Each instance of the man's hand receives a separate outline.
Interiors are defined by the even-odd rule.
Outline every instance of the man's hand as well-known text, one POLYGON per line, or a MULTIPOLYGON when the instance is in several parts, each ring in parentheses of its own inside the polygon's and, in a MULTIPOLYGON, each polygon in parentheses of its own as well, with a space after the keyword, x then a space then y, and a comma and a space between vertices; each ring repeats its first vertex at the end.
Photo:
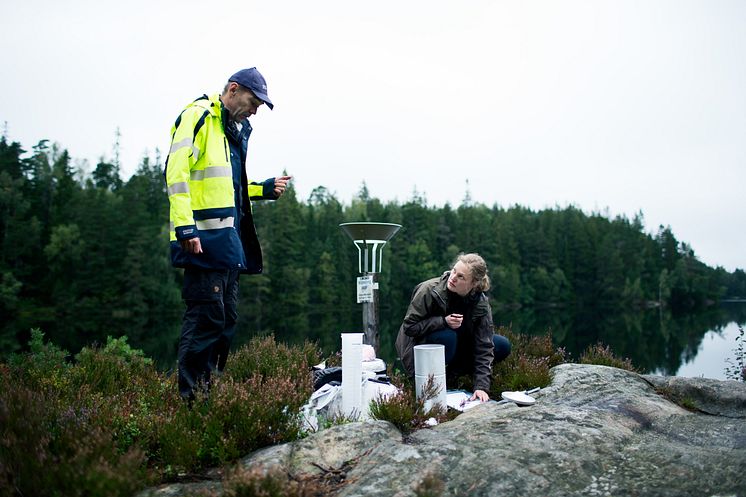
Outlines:
POLYGON ((444 318, 446 323, 449 328, 453 329, 457 329, 461 326, 463 319, 463 315, 459 314, 450 314, 444 318))
POLYGON ((472 401, 477 399, 483 402, 485 402, 489 400, 489 396, 485 391, 481 390, 475 390, 473 394, 469 400, 472 401))
POLYGON ((274 195, 278 198, 284 193, 288 186, 289 182, 292 178, 291 176, 283 176, 279 177, 276 177, 274 181, 274 195))
POLYGON ((201 246, 200 237, 190 238, 191 239, 180 240, 180 244, 183 250, 188 253, 193 254, 199 254, 204 253, 201 246))

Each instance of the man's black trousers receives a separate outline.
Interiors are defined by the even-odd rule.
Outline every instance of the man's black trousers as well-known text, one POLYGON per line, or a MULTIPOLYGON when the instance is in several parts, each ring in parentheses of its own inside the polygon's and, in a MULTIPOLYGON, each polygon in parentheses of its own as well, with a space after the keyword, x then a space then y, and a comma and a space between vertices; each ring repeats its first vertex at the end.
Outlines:
POLYGON ((178 376, 179 390, 182 397, 192 399, 196 386, 201 385, 206 389, 209 385, 211 371, 216 370, 220 372, 224 369, 227 357, 235 331, 239 285, 239 270, 210 270, 192 267, 186 267, 184 274, 182 297, 186 305, 178 351, 179 372, 178 376))

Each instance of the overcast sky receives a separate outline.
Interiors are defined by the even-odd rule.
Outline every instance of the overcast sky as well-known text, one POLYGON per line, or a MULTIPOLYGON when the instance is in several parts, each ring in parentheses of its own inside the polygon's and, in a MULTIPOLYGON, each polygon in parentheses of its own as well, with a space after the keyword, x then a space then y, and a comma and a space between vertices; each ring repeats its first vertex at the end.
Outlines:
POLYGON ((255 66, 265 75, 275 111, 263 107, 254 119, 248 164, 249 176, 260 180, 288 170, 303 201, 315 186, 324 185, 346 204, 365 181, 373 197, 405 202, 416 188, 431 205, 460 204, 468 189, 473 201, 507 207, 518 204, 536 209, 574 204, 586 211, 631 216, 642 210, 648 233, 669 224, 679 240, 689 243, 704 263, 729 269, 746 268, 746 2, 742 0, 433 1, 203 1, 7 0, 0 16, 0 51, 4 61, 0 87, 0 123, 6 122, 8 137, 30 149, 40 138, 57 142, 91 169, 101 155, 111 159, 116 128, 120 128, 122 172, 128 178, 145 154, 168 150, 170 127, 181 109, 198 95, 218 91, 236 69, 255 66))

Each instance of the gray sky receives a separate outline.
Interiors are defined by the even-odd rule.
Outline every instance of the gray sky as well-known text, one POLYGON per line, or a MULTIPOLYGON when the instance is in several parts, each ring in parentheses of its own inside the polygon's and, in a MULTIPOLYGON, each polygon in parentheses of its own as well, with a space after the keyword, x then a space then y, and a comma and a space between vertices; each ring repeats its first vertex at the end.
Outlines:
POLYGON ((0 122, 7 122, 9 137, 29 149, 43 137, 63 145, 77 159, 89 161, 89 171, 100 156, 111 157, 116 127, 120 127, 123 174, 129 177, 144 154, 167 150, 170 127, 181 109, 200 94, 218 91, 235 70, 256 65, 266 78, 275 111, 264 108, 254 117, 248 169, 251 178, 262 179, 288 170, 303 201, 314 187, 324 185, 346 204, 365 181, 372 195, 384 201, 409 199, 415 189, 426 196, 429 205, 460 204, 468 188, 473 201, 507 207, 518 203, 535 209, 573 204, 587 211, 631 216, 642 210, 647 232, 656 232, 659 224, 670 225, 678 239, 691 244, 698 256, 709 265, 746 268, 746 215, 743 208, 746 179, 746 2, 741 0, 433 1, 204 1, 11 0, 4 2, 0 24, 0 50, 5 64, 0 82, 0 122))

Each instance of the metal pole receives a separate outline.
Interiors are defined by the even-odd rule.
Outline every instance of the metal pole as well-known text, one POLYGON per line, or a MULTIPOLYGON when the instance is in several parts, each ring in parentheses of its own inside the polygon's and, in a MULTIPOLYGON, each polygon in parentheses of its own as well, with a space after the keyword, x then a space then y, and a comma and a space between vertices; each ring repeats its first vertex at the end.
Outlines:
POLYGON ((370 277, 372 288, 370 293, 363 300, 371 298, 371 302, 363 302, 363 326, 365 342, 373 347, 377 356, 380 348, 378 314, 378 304, 377 273, 381 271, 382 261, 382 250, 385 245, 400 229, 401 225, 389 223, 363 222, 341 223, 340 228, 348 235, 358 249, 358 260, 359 272, 365 276, 370 277))
POLYGON ((372 276, 373 288, 373 302, 362 302, 362 312, 363 326, 365 337, 365 343, 374 347, 377 357, 379 352, 380 346, 378 319, 378 291, 376 287, 377 281, 377 274, 366 272, 364 276, 372 276))

